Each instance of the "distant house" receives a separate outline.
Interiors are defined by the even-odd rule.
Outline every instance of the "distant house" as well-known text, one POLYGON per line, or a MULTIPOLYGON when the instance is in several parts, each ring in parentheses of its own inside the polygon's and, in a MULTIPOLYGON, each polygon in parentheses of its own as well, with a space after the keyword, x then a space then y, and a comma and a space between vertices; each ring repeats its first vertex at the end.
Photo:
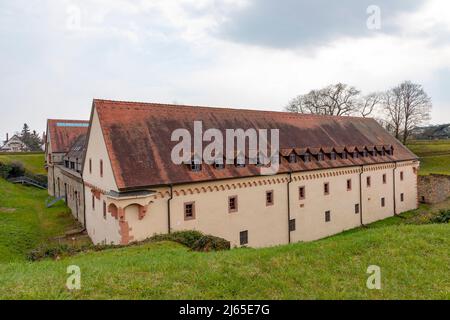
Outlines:
POLYGON ((16 133, 10 140, 8 137, 8 135, 2 146, 0 148, 0 152, 25 152, 30 150, 30 149, 21 139, 16 133))

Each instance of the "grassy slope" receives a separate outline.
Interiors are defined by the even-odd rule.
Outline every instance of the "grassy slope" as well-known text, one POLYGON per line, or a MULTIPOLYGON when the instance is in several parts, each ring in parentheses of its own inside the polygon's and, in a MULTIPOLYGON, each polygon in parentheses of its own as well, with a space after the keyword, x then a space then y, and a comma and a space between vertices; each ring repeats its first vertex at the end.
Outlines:
POLYGON ((13 185, 0 178, 0 262, 23 260, 25 253, 51 237, 62 234, 66 230, 74 227, 74 222, 67 210, 64 204, 61 203, 50 209, 45 208, 46 191, 20 185, 13 185))
POLYGON ((0 162, 9 163, 13 161, 18 161, 23 163, 26 170, 33 173, 38 174, 46 174, 44 166, 45 159, 44 153, 39 154, 21 154, 23 155, 16 154, 12 155, 4 154, 0 154, 0 162))
POLYGON ((0 265, 0 298, 33 298, 68 299, 72 298, 129 299, 341 299, 345 298, 358 299, 391 299, 422 298, 450 299, 450 277, 448 267, 450 263, 450 253, 449 225, 398 225, 356 231, 311 243, 302 243, 258 250, 242 249, 208 254, 191 252, 182 246, 171 243, 156 243, 143 246, 85 254, 58 261, 45 261, 33 264, 21 263, 0 265), (70 265, 79 265, 82 273, 82 290, 73 293, 65 290, 66 268, 70 265), (382 290, 368 290, 365 284, 367 279, 366 268, 373 264, 381 267, 382 277, 382 290))
POLYGON ((420 157, 421 164, 420 175, 427 175, 431 173, 444 174, 450 174, 450 140, 440 140, 436 141, 413 141, 408 144, 408 146, 414 153, 420 157))
POLYGON ((242 249, 208 254, 191 252, 179 245, 171 243, 156 243, 128 248, 86 253, 56 261, 46 261, 30 263, 24 261, 25 252, 70 227, 73 222, 63 205, 52 209, 46 209, 43 204, 46 197, 45 191, 10 184, 0 179, 0 207, 18 209, 12 213, 0 212, 0 299, 22 298, 69 299, 73 298, 178 299, 184 298, 199 299, 284 299, 399 298, 427 298, 450 299, 450 248, 450 225, 405 225, 404 222, 412 221, 418 212, 426 212, 431 208, 423 205, 417 212, 405 214, 408 219, 392 218, 372 224, 369 229, 355 229, 333 237, 312 243, 302 243, 258 250, 242 249), (70 292, 65 289, 66 267, 73 264, 80 266, 82 271, 82 291, 70 292), (381 266, 383 290, 368 290, 365 285, 367 277, 366 270, 370 264, 381 266))

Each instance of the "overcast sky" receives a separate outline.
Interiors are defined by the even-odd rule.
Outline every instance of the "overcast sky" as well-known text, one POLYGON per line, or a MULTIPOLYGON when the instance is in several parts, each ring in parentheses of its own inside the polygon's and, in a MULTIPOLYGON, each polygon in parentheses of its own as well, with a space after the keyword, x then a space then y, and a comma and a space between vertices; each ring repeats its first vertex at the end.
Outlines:
POLYGON ((421 83, 433 99, 433 123, 450 122, 450 0, 344 0, 338 1, 264 0, 34 0, 0 0, 0 140, 9 132, 19 131, 24 121, 42 133, 47 118, 88 119, 93 98, 219 106, 226 106, 266 110, 281 110, 292 97, 338 81, 351 84, 366 92, 385 90, 405 80, 421 83), (370 5, 377 5, 381 11, 381 29, 368 28, 367 21, 373 22, 373 11, 366 11, 370 5))

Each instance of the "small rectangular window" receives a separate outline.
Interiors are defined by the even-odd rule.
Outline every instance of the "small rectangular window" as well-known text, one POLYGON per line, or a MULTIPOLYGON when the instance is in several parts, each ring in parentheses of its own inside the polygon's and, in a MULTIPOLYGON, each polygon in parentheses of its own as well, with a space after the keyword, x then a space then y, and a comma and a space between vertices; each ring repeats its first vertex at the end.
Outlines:
POLYGON ((383 184, 386 184, 387 182, 387 178, 386 174, 383 174, 382 181, 383 179, 383 184))
POLYGON ((289 162, 291 163, 295 163, 297 162, 297 158, 295 153, 291 153, 289 156, 289 162))
POLYGON ((92 195, 92 209, 95 210, 95 197, 96 196, 92 195))
POLYGON ((404 179, 404 173, 402 170, 400 173, 400 180, 403 181, 404 179))
POLYGON ((360 212, 360 204, 355 204, 355 214, 359 214, 360 212))
POLYGON ((384 207, 385 207, 385 198, 381 198, 381 206, 384 207))
POLYGON ((330 191, 330 187, 328 182, 326 183, 324 183, 324 193, 325 195, 329 195, 330 191))
POLYGON ((401 198, 401 202, 404 202, 404 193, 401 193, 400 198, 401 198))
POLYGON ((100 160, 100 177, 103 177, 103 160, 100 160))
POLYGON ((195 202, 184 203, 184 214, 185 220, 191 220, 195 219, 195 202))
POLYGON ((296 221, 295 219, 291 219, 289 222, 289 231, 292 232, 296 230, 296 221))
POLYGON ((267 191, 266 194, 266 206, 272 206, 274 203, 274 192, 272 191, 267 191))
POLYGON ((300 200, 304 200, 306 196, 305 190, 306 190, 304 186, 300 187, 299 188, 299 198, 300 200))
POLYGON ((241 246, 244 245, 248 244, 248 231, 243 231, 241 232, 240 233, 240 244, 241 246))
POLYGON ((89 173, 92 174, 92 159, 89 159, 89 173))
POLYGON ((107 202, 103 201, 103 216, 106 221, 107 216, 106 203, 107 202))
POLYGON ((231 196, 228 201, 229 213, 233 213, 238 211, 238 197, 236 196, 231 196))
POLYGON ((371 176, 367 177, 367 187, 371 187, 371 177, 369 177, 371 176))
POLYGON ((306 163, 310 162, 310 154, 305 154, 304 157, 304 162, 306 163))
POLYGON ((330 222, 331 220, 331 213, 330 211, 326 211, 325 214, 325 222, 330 222))
POLYGON ((352 190, 352 181, 353 180, 349 179, 347 181, 347 190, 350 191, 352 190))

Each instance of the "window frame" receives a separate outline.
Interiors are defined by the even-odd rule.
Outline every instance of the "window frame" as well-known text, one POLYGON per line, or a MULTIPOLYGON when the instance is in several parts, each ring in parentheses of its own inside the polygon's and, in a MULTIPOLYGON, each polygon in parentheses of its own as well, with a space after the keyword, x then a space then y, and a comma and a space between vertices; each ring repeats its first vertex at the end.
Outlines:
POLYGON ((299 189, 299 200, 305 200, 306 198, 306 186, 300 186, 299 189), (303 192, 303 197, 302 195, 303 192))
POLYGON ((367 176, 366 179, 366 187, 369 188, 372 186, 371 181, 371 176, 367 176))
POLYGON ((323 186, 324 194, 325 195, 330 195, 330 183, 328 182, 324 182, 324 188, 323 186))
POLYGON ((387 174, 383 174, 382 179, 383 184, 387 184, 387 174))
POLYGON ((103 161, 101 158, 99 162, 100 164, 100 177, 103 177, 104 172, 103 169, 103 161))
POLYGON ((274 190, 270 190, 266 191, 266 206, 273 206, 274 204, 274 190), (271 197, 271 201, 269 201, 268 197, 270 193, 271 197))
POLYGON ((184 212, 184 220, 186 221, 195 220, 196 218, 196 214, 195 201, 193 202, 186 202, 183 204, 184 212), (188 206, 191 206, 191 211, 190 215, 188 215, 188 206))
POLYGON ((347 179, 347 191, 351 191, 352 189, 352 179, 347 179))
POLYGON ((325 222, 327 223, 331 222, 331 212, 332 211, 328 210, 326 211, 325 212, 325 222))
POLYGON ((248 240, 249 236, 248 238, 248 230, 243 230, 245 231, 241 231, 239 235, 240 241, 240 246, 244 246, 248 244, 249 241, 248 240))
POLYGON ((296 231, 296 219, 290 219, 289 222, 289 232, 293 232, 296 231))
POLYGON ((360 204, 358 203, 356 204, 355 205, 355 214, 360 214, 360 204))
POLYGON ((238 196, 236 195, 232 196, 229 196, 228 199, 228 212, 230 213, 234 213, 238 212, 238 196), (234 198, 234 205, 235 209, 231 208, 231 200, 233 200, 234 198))
POLYGON ((382 197, 381 200, 381 206, 382 208, 386 207, 386 202, 385 197, 382 197))
POLYGON ((400 196, 400 201, 403 202, 404 202, 405 196, 404 198, 404 193, 401 193, 400 196))

